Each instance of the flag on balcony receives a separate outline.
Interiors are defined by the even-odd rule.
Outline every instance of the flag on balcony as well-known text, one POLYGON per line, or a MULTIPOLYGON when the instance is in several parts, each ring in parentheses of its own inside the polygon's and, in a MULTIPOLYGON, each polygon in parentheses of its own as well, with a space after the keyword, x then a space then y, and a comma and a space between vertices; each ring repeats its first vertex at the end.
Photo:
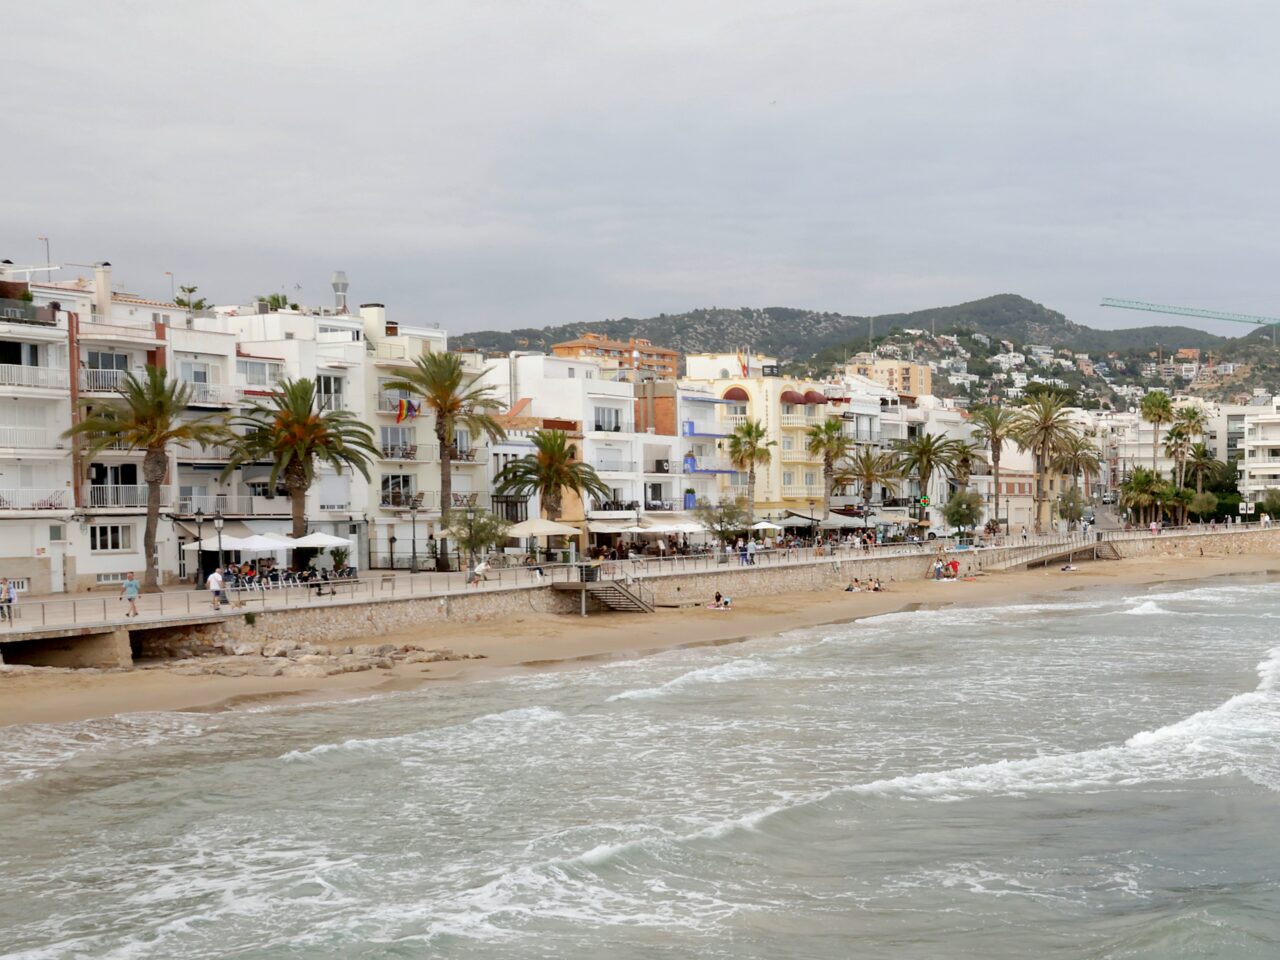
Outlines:
POLYGON ((410 400, 402 399, 399 401, 396 419, 397 424, 402 422, 407 419, 413 419, 417 417, 420 411, 420 404, 416 404, 410 400))

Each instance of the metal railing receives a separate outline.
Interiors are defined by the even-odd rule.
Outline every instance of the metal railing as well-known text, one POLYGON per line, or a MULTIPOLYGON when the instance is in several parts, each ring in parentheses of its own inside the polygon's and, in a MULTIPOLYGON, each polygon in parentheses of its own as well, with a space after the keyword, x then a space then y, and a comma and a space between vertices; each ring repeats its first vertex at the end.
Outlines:
POLYGON ((115 392, 126 375, 126 371, 111 369, 85 369, 79 371, 79 386, 81 390, 92 392, 115 392))
MULTIPOLYGON (((469 584, 467 571, 402 574, 369 570, 356 579, 339 579, 306 585, 258 584, 251 587, 228 586, 229 601, 217 615, 233 616, 248 612, 419 597, 445 597, 479 592, 537 588, 559 582, 576 582, 585 579, 623 579, 648 600, 652 599, 654 579, 720 571, 735 567, 769 567, 838 564, 854 561, 909 556, 925 560, 938 555, 991 554, 997 565, 1007 562, 1035 562, 1036 556, 1112 540, 1137 540, 1180 535, 1207 535, 1271 529, 1271 524, 1245 523, 1166 528, 1159 534, 1139 530, 1030 537, 1025 545, 1020 538, 990 538, 973 543, 948 538, 877 545, 846 541, 818 546, 777 546, 745 555, 733 548, 685 555, 632 557, 586 563, 541 562, 528 566, 524 555, 496 554, 489 557, 492 566, 481 582, 469 584)), ((124 606, 112 592, 64 599, 22 600, 6 608, 7 619, 0 619, 0 634, 9 635, 61 626, 124 625, 124 606)), ((173 618, 215 616, 207 591, 183 589, 143 595, 138 601, 140 617, 130 625, 173 618)), ((397 566, 408 565, 411 551, 397 549, 393 558, 397 566)), ((454 566, 462 567, 461 558, 454 556, 454 566)))
POLYGON ((0 447, 14 447, 40 449, 62 449, 65 443, 59 437, 57 431, 41 427, 15 426, 0 425, 0 447))
POLYGON ((15 489, 0 489, 0 510, 52 510, 65 509, 71 506, 70 491, 64 488, 19 488, 15 489))
POLYGON ((376 359, 383 360, 403 360, 407 359, 407 353, 404 344, 380 343, 376 343, 374 352, 376 359))
POLYGON ((317 409, 322 411, 331 410, 343 410, 348 409, 348 405, 344 395, 336 393, 316 393, 316 399, 317 409))
MULTIPOLYGON (((148 487, 144 485, 118 485, 102 484, 85 487, 85 501, 87 506, 98 508, 108 507, 139 508, 146 507, 148 500, 148 487)), ((160 486, 161 506, 170 504, 172 493, 172 486, 160 486)))
POLYGON ((420 462, 434 462, 439 460, 439 445, 432 443, 428 444, 410 443, 408 444, 386 445, 381 446, 381 458, 387 460, 420 462))
POLYGON ((189 403, 205 405, 231 405, 237 402, 238 396, 235 388, 230 385, 182 380, 181 384, 189 390, 189 403))
POLYGON ((202 495, 180 496, 174 501, 173 512, 181 516, 193 516, 198 510, 211 518, 217 511, 227 516, 287 516, 291 513, 290 500, 286 497, 267 498, 263 496, 224 494, 202 495))
POLYGON ((54 389, 67 389, 69 382, 68 371, 64 368, 40 365, 0 364, 0 386, 7 386, 54 389))
POLYGON ((597 458, 592 464, 594 470, 602 472, 635 472, 635 462, 618 459, 597 458))

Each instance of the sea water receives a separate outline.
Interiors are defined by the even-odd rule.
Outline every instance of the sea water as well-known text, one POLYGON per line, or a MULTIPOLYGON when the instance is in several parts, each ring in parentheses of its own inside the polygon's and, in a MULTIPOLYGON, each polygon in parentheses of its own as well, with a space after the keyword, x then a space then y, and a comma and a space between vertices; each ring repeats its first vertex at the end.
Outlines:
MULTIPOLYGON (((0 956, 45 960, 149 958, 841 958, 1276 958, 1280 948, 1280 584, 1237 578, 1150 588, 1096 589, 989 608, 921 610, 713 647, 339 703, 215 714, 147 714, 78 724, 0 729, 0 956)), ((963 599, 964 584, 930 585, 940 600, 963 599)))

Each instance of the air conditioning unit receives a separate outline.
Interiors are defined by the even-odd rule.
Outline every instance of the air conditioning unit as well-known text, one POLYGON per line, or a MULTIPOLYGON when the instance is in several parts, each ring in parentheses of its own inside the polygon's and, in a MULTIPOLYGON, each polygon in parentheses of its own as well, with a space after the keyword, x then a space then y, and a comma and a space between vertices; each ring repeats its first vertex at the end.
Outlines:
POLYGON ((670 472, 670 461, 666 459, 657 460, 655 466, 655 472, 665 474, 670 472))

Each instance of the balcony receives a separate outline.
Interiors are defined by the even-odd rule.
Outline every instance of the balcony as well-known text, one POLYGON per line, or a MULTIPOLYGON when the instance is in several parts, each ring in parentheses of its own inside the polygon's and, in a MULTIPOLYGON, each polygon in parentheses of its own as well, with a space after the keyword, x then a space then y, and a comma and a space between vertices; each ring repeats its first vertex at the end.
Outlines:
MULTIPOLYGON (((144 485, 118 485, 102 484, 85 487, 85 497, 86 505, 91 508, 146 508, 148 498, 148 487, 144 485)), ((160 501, 162 506, 168 505, 171 500, 172 488, 168 486, 160 486, 160 501)))
POLYGON ((747 423, 749 418, 746 414, 726 414, 723 419, 725 424, 731 428, 747 423))
POLYGON ((189 390, 188 404, 192 405, 225 407, 234 405, 238 399, 236 390, 229 385, 190 381, 182 380, 181 385, 189 390))
POLYGON ((70 492, 64 488, 22 488, 18 489, 0 489, 0 511, 19 510, 58 510, 71 508, 70 492))
POLYGON ((66 442, 59 438, 58 432, 44 427, 14 426, 0 425, 0 447, 26 448, 37 449, 63 449, 66 442))
POLYGON ((156 336, 155 327, 150 319, 133 321, 129 320, 113 319, 108 322, 100 322, 95 318, 86 322, 82 321, 78 327, 78 338, 83 341, 106 342, 118 342, 127 341, 137 344, 159 345, 162 341, 156 336))
POLYGON ((691 420, 681 422, 681 435, 685 437, 727 437, 729 433, 722 424, 712 421, 708 422, 691 420))
POLYGON ((820 463, 822 458, 811 454, 807 449, 800 447, 801 448, 783 449, 780 453, 780 458, 784 462, 820 463))
POLYGON ((219 511, 224 516, 288 516, 291 512, 291 505, 288 497, 278 497, 270 498, 262 496, 214 494, 180 497, 174 502, 173 511, 175 515, 187 517, 194 516, 198 511, 210 519, 219 511))
POLYGON ((785 427, 807 427, 810 422, 809 418, 804 414, 790 413, 781 414, 781 424, 785 427))
POLYGON ((175 447, 178 460, 183 462, 202 461, 225 461, 229 460, 233 452, 230 446, 222 444, 192 444, 185 447, 181 446, 175 447))
POLYGON ((409 362, 406 348, 404 344, 396 343, 378 343, 374 345, 374 361, 380 365, 401 365, 409 362))
POLYGON ((482 462, 478 458, 478 448, 474 447, 470 447, 461 449, 454 447, 451 451, 451 462, 460 465, 474 464, 482 462))
POLYGON ((619 472, 630 473, 635 471, 635 462, 619 459, 599 457, 591 463, 592 467, 598 472, 619 472))
POLYGON ((13 322, 45 326, 56 326, 56 318, 52 309, 48 307, 37 307, 34 303, 23 300, 4 298, 0 298, 0 322, 13 322))
MULTIPOLYGON (((440 491, 396 491, 382 491, 380 499, 380 506, 384 509, 397 511, 402 510, 408 510, 413 507, 425 511, 438 509, 440 498, 440 491)), ((456 500, 460 495, 454 495, 456 500)))
POLYGON ((651 459, 644 463, 644 472, 651 475, 677 475, 681 473, 683 466, 682 461, 672 458, 651 459))
MULTIPOLYGON (((384 413, 399 413, 401 399, 411 399, 395 396, 391 396, 379 393, 377 407, 378 411, 384 413)), ((417 405, 418 401, 412 401, 417 405)))
POLYGON ((439 444, 424 444, 412 443, 400 445, 382 445, 381 450, 381 456, 383 460, 409 462, 434 462, 439 460, 439 444))
POLYGON ((126 377, 126 371, 110 369, 84 369, 79 371, 79 387, 82 392, 96 393, 110 393, 115 392, 126 377))
POLYGON ((611 433, 634 433, 634 424, 632 420, 624 419, 616 422, 602 421, 589 421, 584 424, 584 429, 596 432, 611 433))
POLYGON ((680 465, 684 474, 698 474, 731 473, 736 472, 732 465, 727 460, 717 457, 696 457, 689 454, 680 465))
POLYGON ((64 368, 47 366, 0 364, 0 386, 65 390, 69 384, 68 371, 64 368))
POLYGON ((822 485, 788 485, 784 484, 782 490, 784 498, 797 499, 822 499, 824 491, 822 485))

